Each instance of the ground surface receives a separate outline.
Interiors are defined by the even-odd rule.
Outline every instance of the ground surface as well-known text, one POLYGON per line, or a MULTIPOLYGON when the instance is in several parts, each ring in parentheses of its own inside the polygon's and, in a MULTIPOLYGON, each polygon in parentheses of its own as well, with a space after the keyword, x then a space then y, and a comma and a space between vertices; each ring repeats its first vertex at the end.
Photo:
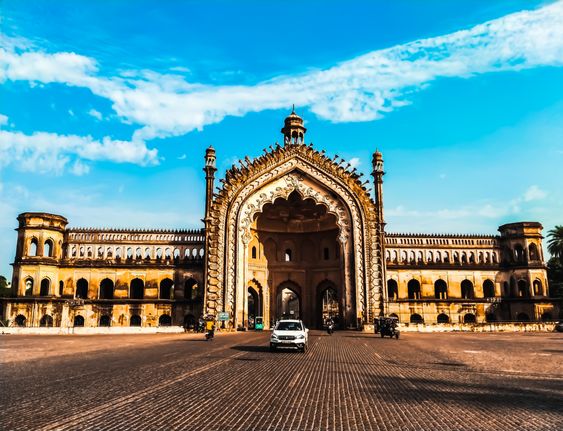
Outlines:
POLYGON ((267 333, 220 334, 211 342, 205 342, 202 335, 26 336, 6 335, 0 337, 0 399, 2 407, 0 429, 173 429, 206 430, 360 430, 367 429, 435 430, 490 429, 563 430, 563 334, 404 334, 400 340, 377 338, 370 334, 339 332, 332 336, 312 331, 308 353, 304 354, 292 351, 269 353, 267 333))

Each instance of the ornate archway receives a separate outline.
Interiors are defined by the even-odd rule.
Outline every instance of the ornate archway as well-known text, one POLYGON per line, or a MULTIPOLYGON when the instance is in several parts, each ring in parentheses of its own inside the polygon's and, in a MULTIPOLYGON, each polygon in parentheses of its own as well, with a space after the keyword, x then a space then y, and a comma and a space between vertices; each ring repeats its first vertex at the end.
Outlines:
MULTIPOLYGON (((223 187, 212 201, 206 218, 207 254, 206 311, 210 313, 225 311, 230 313, 232 326, 244 325, 244 309, 247 296, 247 282, 254 277, 249 271, 248 263, 252 256, 248 246, 252 238, 251 226, 257 214, 261 213, 265 205, 274 203, 278 198, 287 199, 293 192, 324 207, 335 218, 343 264, 342 291, 346 298, 346 309, 342 311, 347 325, 356 323, 356 319, 369 320, 380 312, 381 302, 382 265, 381 260, 382 249, 378 217, 375 205, 357 174, 347 170, 311 147, 300 143, 287 143, 282 147, 278 146, 255 160, 246 159, 240 168, 234 167, 227 172, 223 187)), ((266 280, 262 287, 267 291, 272 289, 270 280, 266 280)))

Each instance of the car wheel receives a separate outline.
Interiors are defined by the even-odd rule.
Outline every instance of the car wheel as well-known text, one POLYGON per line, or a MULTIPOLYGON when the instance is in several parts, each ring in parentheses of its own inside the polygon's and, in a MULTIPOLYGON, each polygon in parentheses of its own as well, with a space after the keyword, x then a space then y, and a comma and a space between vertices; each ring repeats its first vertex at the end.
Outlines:
POLYGON ((396 333, 395 335, 396 339, 399 339, 399 333, 396 333))
POLYGON ((275 352, 276 350, 276 346, 272 344, 270 344, 270 350, 271 352, 275 352))

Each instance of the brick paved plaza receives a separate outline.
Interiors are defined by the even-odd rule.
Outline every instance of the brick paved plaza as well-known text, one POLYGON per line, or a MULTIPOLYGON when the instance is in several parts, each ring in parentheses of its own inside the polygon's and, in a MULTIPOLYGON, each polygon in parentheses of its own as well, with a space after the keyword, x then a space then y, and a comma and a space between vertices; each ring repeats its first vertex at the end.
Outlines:
POLYGON ((268 349, 268 333, 219 334, 213 342, 205 342, 200 334, 117 336, 1 336, 1 389, 2 411, 0 429, 169 429, 212 430, 353 430, 376 429, 429 430, 494 429, 563 430, 563 334, 404 334, 400 340, 381 339, 369 334, 342 331, 331 337, 319 332, 312 332, 308 352, 304 354, 291 351, 270 353, 268 349))

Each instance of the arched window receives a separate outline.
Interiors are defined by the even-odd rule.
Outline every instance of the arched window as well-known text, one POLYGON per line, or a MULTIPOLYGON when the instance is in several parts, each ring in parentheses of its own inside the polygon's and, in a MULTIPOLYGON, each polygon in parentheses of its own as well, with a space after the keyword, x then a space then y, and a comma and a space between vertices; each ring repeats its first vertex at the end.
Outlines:
POLYGON ((111 247, 107 249, 106 254, 107 258, 109 259, 113 258, 113 252, 111 247))
POLYGON ((74 318, 73 326, 76 327, 83 327, 85 322, 84 317, 80 315, 76 315, 74 318))
POLYGON ((483 282, 483 294, 485 298, 491 298, 495 297, 495 292, 494 283, 490 280, 488 279, 483 282))
POLYGON ((290 249, 286 249, 284 255, 284 261, 287 262, 291 262, 292 260, 292 250, 290 249))
POLYGON ((88 281, 83 278, 82 278, 77 281, 76 288, 76 298, 88 299, 88 281))
POLYGON ((138 278, 136 278, 131 281, 130 286, 130 298, 133 299, 143 299, 144 297, 144 281, 138 278))
POLYGON ((111 317, 108 315, 102 315, 101 317, 100 315, 99 326, 102 327, 110 327, 111 325, 111 317))
POLYGON ((158 259, 158 260, 162 259, 163 253, 161 248, 157 248, 156 251, 156 259, 158 259))
POLYGON ((447 284, 444 280, 440 279, 434 283, 435 297, 437 299, 447 299, 448 297, 447 288, 447 284))
POLYGON ((166 248, 165 251, 165 259, 171 259, 171 250, 168 248, 166 248))
POLYGON ((50 281, 48 278, 44 278, 41 282, 40 289, 40 296, 49 296, 50 294, 50 281))
POLYGON ((471 313, 468 313, 464 315, 463 319, 463 323, 469 324, 474 323, 476 323, 476 317, 475 315, 471 313))
POLYGON ((127 259, 132 259, 133 255, 133 250, 130 246, 128 249, 127 247, 127 259))
POLYGON ((130 319, 130 326, 135 327, 140 327, 142 323, 142 320, 140 316, 138 315, 132 315, 130 319))
POLYGON ((433 252, 431 251, 427 251, 427 261, 428 263, 432 263, 434 259, 433 252))
POLYGON ((150 260, 150 248, 146 247, 144 253, 144 257, 146 260, 150 260))
POLYGON ((407 252, 403 250, 400 255, 401 257, 401 262, 407 262, 407 252))
POLYGON ((435 256, 435 263, 440 263, 441 261, 441 255, 440 251, 436 251, 435 256))
POLYGON ((389 279, 388 281, 387 279, 387 289, 388 299, 392 301, 396 301, 398 298, 398 286, 397 281, 393 279, 389 279))
POLYGON ((159 296, 160 299, 171 299, 172 292, 173 282, 171 279, 167 278, 163 279, 160 283, 159 296))
POLYGON ((461 259, 462 264, 466 264, 468 260, 467 259, 467 254, 464 252, 462 252, 461 259))
POLYGON ((59 282, 59 296, 63 296, 64 292, 64 283, 61 279, 59 282))
POLYGON ((408 286, 408 299, 420 299, 421 295, 420 294, 420 284, 418 280, 412 279, 408 282, 407 288, 408 286))
POLYGON ((472 282, 468 280, 463 280, 461 283, 461 297, 464 299, 473 299, 474 297, 474 288, 472 282))
POLYGON ((198 284, 196 280, 192 278, 190 278, 185 282, 184 297, 185 299, 193 301, 199 298, 199 293, 198 284))
POLYGON ((88 247, 87 250, 87 256, 88 258, 92 258, 93 256, 92 247, 88 247))
POLYGON ((257 257, 257 250, 255 246, 253 246, 251 250, 251 257, 252 259, 256 259, 257 257))
POLYGON ((135 259, 139 260, 142 259, 142 249, 139 247, 137 247, 135 251, 135 259))
POLYGON ((107 278, 106 278, 101 281, 100 285, 100 289, 99 298, 102 299, 113 299, 114 293, 114 285, 113 281, 107 278))
POLYGON ((445 324, 449 323, 449 316, 446 314, 442 313, 437 316, 437 323, 440 324, 445 324))
POLYGON ((159 326, 171 326, 172 322, 171 316, 167 315, 168 314, 164 314, 159 317, 159 323, 158 321, 159 326))
POLYGON ((33 278, 30 277, 25 280, 25 296, 33 296, 33 290, 34 282, 33 278))
POLYGON ((45 240, 43 254, 46 257, 52 257, 53 253, 53 241, 49 239, 46 242, 45 240))
POLYGON ((521 263, 523 263, 525 260, 525 255, 523 247, 519 244, 517 244, 514 249, 514 255, 516 262, 521 263))
POLYGON ((424 322, 424 320, 420 314, 415 313, 410 315, 410 323, 419 324, 425 323, 424 322))
POLYGON ((29 250, 28 255, 31 256, 37 256, 38 245, 38 241, 36 238, 32 238, 30 242, 29 250))
POLYGON ((533 243, 531 243, 528 248, 529 254, 529 258, 531 261, 535 261, 539 260, 539 255, 537 246, 533 243))
POLYGON ((536 296, 544 296, 542 284, 540 280, 539 279, 535 279, 533 282, 533 288, 535 297, 536 296))
POLYGON ((520 279, 517 284, 518 292, 518 296, 521 297, 528 297, 530 296, 529 293, 528 285, 526 281, 527 280, 520 279))
POLYGON ((45 314, 47 315, 42 316, 42 317, 40 320, 40 326, 43 327, 52 327, 53 325, 53 320, 52 316, 45 314))
POLYGON ((103 249, 102 247, 98 247, 97 252, 97 257, 98 259, 102 259, 103 257, 103 249))
POLYGON ((16 316, 15 321, 16 326, 21 327, 27 326, 26 325, 26 317, 20 314, 16 316))

